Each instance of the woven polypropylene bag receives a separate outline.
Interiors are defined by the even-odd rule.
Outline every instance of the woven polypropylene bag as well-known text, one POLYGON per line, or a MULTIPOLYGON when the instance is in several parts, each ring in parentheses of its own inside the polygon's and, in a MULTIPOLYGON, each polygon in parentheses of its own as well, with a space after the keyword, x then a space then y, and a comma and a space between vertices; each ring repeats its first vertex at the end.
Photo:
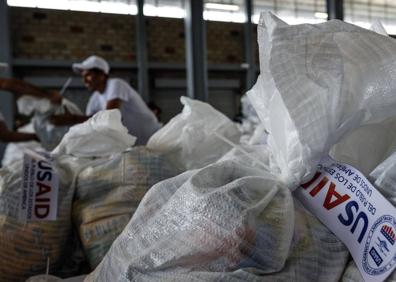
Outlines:
POLYGON ((74 222, 77 227, 84 250, 91 267, 95 268, 99 263, 107 252, 113 242, 122 231, 137 208, 141 200, 147 191, 155 184, 160 181, 174 176, 180 172, 176 168, 159 154, 150 151, 144 147, 134 147, 133 149, 113 156, 83 170, 78 176, 76 183, 76 193, 73 205, 73 214, 74 222))
POLYGON ((61 155, 66 154, 81 157, 102 157, 107 156, 124 151, 135 144, 136 138, 128 134, 128 129, 121 123, 121 112, 117 109, 100 111, 85 122, 71 127, 70 129, 56 148, 52 151, 52 155, 61 155))
POLYGON ((260 56, 260 75, 255 86, 248 94, 261 120, 269 132, 268 144, 273 154, 274 171, 279 170, 280 180, 292 188, 310 179, 315 171, 318 163, 342 137, 363 125, 378 123, 394 115, 394 109, 396 105, 396 81, 393 74, 396 67, 396 43, 393 39, 362 28, 339 21, 331 21, 316 25, 307 24, 290 26, 268 13, 263 13, 258 26, 258 37, 260 56))
MULTIPOLYGON (((290 190, 277 184, 276 180, 263 176, 262 171, 255 169, 254 161, 240 153, 236 152, 230 154, 216 164, 194 171, 189 171, 155 185, 146 195, 132 219, 123 232, 117 239, 102 262, 85 281, 288 281, 339 281, 349 255, 345 246, 325 227, 299 204, 292 199, 290 190)), ((244 148, 251 153, 262 148, 244 148)), ((261 154, 260 161, 265 162, 265 154, 261 154)))
POLYGON ((57 219, 53 221, 31 221, 26 223, 18 220, 18 211, 20 196, 22 189, 22 161, 13 163, 11 167, 0 169, 0 277, 0 281, 4 282, 15 281, 23 281, 33 275, 46 273, 47 261, 49 258, 49 269, 50 273, 56 272, 60 267, 62 262, 67 240, 71 230, 71 212, 74 189, 72 183, 78 166, 72 158, 64 157, 54 161, 53 169, 59 174, 58 204, 57 219))
POLYGON ((238 143, 241 135, 236 125, 230 119, 207 103, 185 97, 181 97, 181 102, 184 106, 183 111, 178 115, 173 118, 162 128, 155 133, 148 141, 147 146, 151 150, 165 154, 170 161, 176 164, 182 169, 193 169, 203 167, 216 161, 231 149, 229 145, 217 137, 217 134, 225 137, 235 143, 238 143))
POLYGON ((294 202, 290 191, 311 178, 323 156, 328 154, 331 147, 348 134, 364 125, 378 123, 392 116, 396 101, 396 83, 392 76, 396 60, 396 43, 391 39, 363 29, 337 21, 316 25, 289 26, 270 14, 264 14, 259 23, 260 62, 261 74, 255 87, 249 95, 265 128, 270 132, 267 160, 249 150, 239 148, 243 153, 197 170, 188 171, 178 176, 159 183, 148 192, 128 225, 115 242, 103 261, 86 281, 291 281, 339 281, 348 261, 348 250, 330 231, 294 202))

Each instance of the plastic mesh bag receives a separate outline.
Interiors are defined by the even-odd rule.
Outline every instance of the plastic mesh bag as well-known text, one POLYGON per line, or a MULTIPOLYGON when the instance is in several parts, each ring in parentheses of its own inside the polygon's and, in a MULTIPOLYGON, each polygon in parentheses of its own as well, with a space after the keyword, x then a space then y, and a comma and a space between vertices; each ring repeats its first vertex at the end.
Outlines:
POLYGON ((269 175, 265 176, 261 170, 257 170, 255 162, 266 163, 265 147, 244 147, 245 152, 254 153, 260 159, 254 160, 237 150, 232 151, 217 163, 199 170, 189 171, 155 185, 146 195, 127 227, 117 239, 102 262, 85 281, 260 281, 339 281, 349 255, 347 249, 333 234, 299 204, 293 200, 290 190, 283 186, 269 175))
POLYGON ((86 281, 291 281, 339 281, 348 260, 348 251, 341 241, 293 200, 292 190, 311 178, 321 158, 329 153, 330 148, 345 136, 364 125, 379 123, 391 116, 396 103, 396 98, 393 94, 396 84, 391 74, 395 68, 396 43, 391 39, 339 21, 333 21, 318 25, 289 26, 267 13, 262 15, 259 25, 260 62, 261 74, 254 88, 249 94, 252 102, 264 126, 269 132, 269 145, 262 154, 251 148, 238 148, 240 153, 231 152, 216 163, 197 170, 188 171, 178 176, 158 183, 145 196, 128 225, 114 243, 102 262, 86 281))
POLYGON ((243 144, 249 144, 249 140, 251 139, 254 134, 256 130, 256 127, 261 125, 262 126, 259 118, 256 112, 247 95, 243 95, 241 98, 241 111, 242 115, 241 124, 238 124, 238 127, 242 134, 240 141, 243 144))
POLYGON ((396 118, 392 118, 378 124, 369 125, 363 126, 342 138, 332 149, 330 153, 332 157, 338 161, 346 163, 358 169, 364 174, 368 176, 381 162, 383 162, 396 147, 396 118))
POLYGON ((75 200, 73 206, 73 216, 75 224, 78 229, 81 241, 87 257, 92 268, 96 267, 102 259, 116 238, 124 228, 137 208, 141 200, 150 187, 160 181, 174 176, 180 172, 174 167, 159 154, 151 152, 144 147, 136 147, 128 151, 113 156, 83 170, 79 175, 77 179, 75 200))
MULTIPOLYGON (((386 199, 396 207, 396 153, 392 153, 392 154, 376 167, 370 174, 370 178, 374 183, 376 187, 386 199)), ((342 282, 363 282, 364 280, 357 267, 354 261, 350 260, 350 261, 342 277, 342 282)), ((390 275, 385 281, 396 281, 396 271, 393 271, 390 275)))
POLYGON ((182 169, 190 169, 199 168, 216 161, 232 148, 221 140, 215 134, 221 135, 236 143, 239 143, 240 133, 235 124, 230 121, 227 117, 206 103, 190 99, 186 97, 181 97, 181 102, 184 106, 182 113, 173 118, 162 128, 155 133, 149 140, 147 144, 148 149, 166 154, 169 160, 177 165, 182 169))
POLYGON ((371 172, 370 177, 375 181, 374 183, 383 196, 386 197, 396 208, 396 152, 393 152, 387 159, 381 163, 371 172))
POLYGON ((196 171, 188 171, 178 176, 159 183, 149 190, 126 228, 117 239, 109 252, 91 277, 96 281, 131 281, 148 270, 153 272, 169 268, 182 268, 186 270, 219 272, 236 270, 242 263, 248 267, 255 267, 271 272, 278 271, 283 267, 289 248, 293 225, 293 206, 290 191, 278 185, 275 181, 260 176, 260 172, 252 168, 244 167, 231 161, 224 161, 196 171), (272 256, 266 255, 272 251, 272 256))
POLYGON ((340 21, 330 21, 322 24, 289 26, 271 14, 265 14, 261 17, 258 27, 258 37, 260 52, 260 76, 255 86, 248 94, 257 112, 265 127, 270 133, 268 143, 273 153, 273 170, 280 170, 281 180, 293 187, 310 179, 320 159, 346 134, 363 125, 377 123, 393 115, 396 99, 395 93, 396 83, 393 76, 396 65, 396 44, 393 39, 340 21))
MULTIPOLYGON (((358 268, 353 260, 351 260, 347 266, 347 267, 342 277, 341 282, 363 282, 365 281, 361 275, 358 268)), ((386 282, 395 282, 396 280, 396 271, 395 271, 391 274, 389 275, 385 281, 386 282)))

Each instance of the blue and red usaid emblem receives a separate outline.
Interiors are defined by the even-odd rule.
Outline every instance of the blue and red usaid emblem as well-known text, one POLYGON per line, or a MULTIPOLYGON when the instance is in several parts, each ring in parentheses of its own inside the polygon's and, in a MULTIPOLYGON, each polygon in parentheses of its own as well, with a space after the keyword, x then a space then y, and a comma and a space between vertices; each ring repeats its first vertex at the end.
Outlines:
POLYGON ((396 239, 396 219, 390 215, 384 215, 375 221, 368 235, 364 250, 362 263, 364 271, 371 275, 380 275, 394 266, 396 262, 396 247, 395 243, 396 239))

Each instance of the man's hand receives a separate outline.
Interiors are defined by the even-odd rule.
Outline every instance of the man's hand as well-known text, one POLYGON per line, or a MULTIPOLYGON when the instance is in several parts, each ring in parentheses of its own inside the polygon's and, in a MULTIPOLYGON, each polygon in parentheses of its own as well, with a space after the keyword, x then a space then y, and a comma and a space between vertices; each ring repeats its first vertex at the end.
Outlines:
POLYGON ((49 99, 52 104, 60 105, 62 102, 63 97, 62 97, 58 91, 48 91, 49 95, 49 99))
POLYGON ((17 79, 13 78, 0 78, 0 89, 12 92, 18 95, 29 95, 37 98, 41 98, 48 99, 54 104, 61 104, 62 98, 59 92, 55 91, 49 91, 31 84, 22 80, 17 79))
POLYGON ((73 125, 79 122, 75 122, 74 115, 67 114, 63 114, 61 115, 54 115, 50 117, 50 121, 53 125, 58 126, 62 126, 73 125))
POLYGON ((56 126, 69 126, 84 122, 90 118, 87 116, 74 115, 70 113, 66 108, 65 110, 65 114, 58 115, 54 115, 50 117, 50 122, 56 126))

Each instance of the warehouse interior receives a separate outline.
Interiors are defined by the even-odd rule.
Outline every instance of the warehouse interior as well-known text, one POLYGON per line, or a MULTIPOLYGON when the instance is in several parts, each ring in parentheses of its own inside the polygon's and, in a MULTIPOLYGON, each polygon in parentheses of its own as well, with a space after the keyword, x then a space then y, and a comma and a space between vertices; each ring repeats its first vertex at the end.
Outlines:
MULTIPOLYGON (((0 135, 0 157, 3 161, 0 170, 0 265, 0 281, 351 281, 395 281, 396 277, 396 169, 394 152, 396 141, 396 80, 396 0, 0 0, 0 119, 11 133, 34 125, 34 137, 42 146, 9 142, 0 135), (83 68, 75 70, 73 64, 83 65, 92 54, 110 66, 109 78, 118 78, 127 83, 156 117, 159 129, 140 144, 125 124, 123 113, 87 114, 93 91, 88 88, 83 68), (55 92, 74 105, 85 119, 73 126, 51 124, 55 111, 40 112, 38 100, 24 100, 24 108, 36 108, 28 113, 21 112, 22 96, 31 94, 1 87, 1 79, 23 81, 49 95, 55 92), (56 181, 55 211, 41 220, 24 211, 27 189, 36 192, 31 209, 38 212, 45 201, 38 196, 56 181), (30 184, 32 171, 45 172, 44 162, 55 176, 45 184, 30 184), (312 198, 322 202, 326 212, 334 212, 332 221, 316 206, 309 203, 312 198), (343 227, 332 226, 338 218, 343 227), (329 183, 329 193, 321 195, 329 183)), ((66 107, 60 115, 69 115, 66 107)))

